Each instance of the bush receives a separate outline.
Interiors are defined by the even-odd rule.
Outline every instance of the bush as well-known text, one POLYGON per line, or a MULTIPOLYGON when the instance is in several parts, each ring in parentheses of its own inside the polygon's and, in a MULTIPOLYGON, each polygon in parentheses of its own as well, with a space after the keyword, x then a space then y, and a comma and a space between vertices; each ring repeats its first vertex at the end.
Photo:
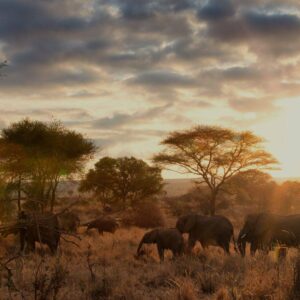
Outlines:
POLYGON ((290 299, 299 299, 300 297, 300 258, 298 255, 296 262, 295 261, 294 272, 294 279, 291 291, 290 299))
POLYGON ((165 218, 158 204, 157 203, 149 202, 139 204, 132 212, 131 219, 131 225, 144 228, 150 228, 164 226, 165 224, 165 218))

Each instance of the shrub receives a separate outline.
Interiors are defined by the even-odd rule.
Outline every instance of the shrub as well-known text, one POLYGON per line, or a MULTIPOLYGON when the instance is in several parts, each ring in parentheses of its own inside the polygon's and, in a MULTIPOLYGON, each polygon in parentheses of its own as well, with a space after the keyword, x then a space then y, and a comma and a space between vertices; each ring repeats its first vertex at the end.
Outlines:
POLYGON ((157 203, 149 202, 139 204, 133 211, 132 214, 132 225, 134 225, 138 227, 146 228, 150 228, 164 226, 165 224, 165 219, 164 215, 159 206, 157 203))
POLYGON ((298 257, 295 264, 294 269, 294 279, 291 291, 290 299, 299 299, 300 297, 300 257, 298 257))

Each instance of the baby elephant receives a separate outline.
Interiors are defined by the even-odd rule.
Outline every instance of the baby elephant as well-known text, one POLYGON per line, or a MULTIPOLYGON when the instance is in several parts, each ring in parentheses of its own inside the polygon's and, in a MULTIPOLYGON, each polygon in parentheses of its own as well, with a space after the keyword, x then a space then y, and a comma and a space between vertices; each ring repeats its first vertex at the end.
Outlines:
POLYGON ((147 244, 156 244, 161 262, 164 260, 164 249, 170 249, 175 257, 182 254, 184 249, 184 241, 182 236, 180 232, 175 228, 158 228, 160 229, 155 229, 148 232, 144 235, 138 247, 137 252, 137 256, 140 256, 142 254, 141 249, 144 243, 147 244))
POLYGON ((87 223, 83 224, 83 226, 87 226, 87 231, 90 229, 94 228, 98 230, 99 234, 103 235, 103 232, 107 232, 114 233, 119 226, 117 222, 114 218, 110 217, 101 217, 87 223))

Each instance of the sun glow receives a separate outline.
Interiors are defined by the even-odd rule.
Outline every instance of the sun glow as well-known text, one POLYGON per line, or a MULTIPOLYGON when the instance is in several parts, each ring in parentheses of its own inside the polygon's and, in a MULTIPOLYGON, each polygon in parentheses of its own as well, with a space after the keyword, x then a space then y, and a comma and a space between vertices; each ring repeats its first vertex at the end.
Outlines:
POLYGON ((267 147, 280 162, 280 170, 270 172, 276 177, 300 177, 300 102, 298 98, 294 98, 292 99, 285 99, 278 102, 279 110, 275 117, 271 118, 269 122, 263 124, 263 128, 257 128, 257 133, 267 138, 267 147))

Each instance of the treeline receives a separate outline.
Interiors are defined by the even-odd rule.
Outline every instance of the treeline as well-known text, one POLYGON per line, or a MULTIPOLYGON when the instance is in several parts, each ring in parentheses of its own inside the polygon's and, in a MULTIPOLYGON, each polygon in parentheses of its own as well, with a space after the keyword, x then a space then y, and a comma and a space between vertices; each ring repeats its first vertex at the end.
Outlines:
MULTIPOLYGON (((219 195, 216 210, 228 209, 232 209, 233 207, 249 209, 256 212, 273 212, 283 214, 295 214, 300 212, 300 181, 291 181, 277 182, 267 173, 257 170, 248 170, 250 171, 240 172, 228 181, 219 195)), ((169 203, 174 215, 180 216, 191 211, 200 211, 205 214, 209 214, 209 190, 204 184, 193 188, 185 194, 180 196, 170 197, 167 200, 169 203)))
MULTIPOLYGON (((257 180, 256 191, 262 183, 262 176, 266 182, 271 180, 262 170, 271 168, 277 164, 277 160, 269 153, 263 149, 263 139, 248 131, 239 132, 215 126, 197 126, 188 130, 172 132, 161 142, 163 150, 152 158, 153 166, 144 161, 133 157, 123 157, 119 158, 103 157, 84 175, 84 167, 87 161, 93 158, 98 149, 91 140, 76 131, 67 129, 59 122, 53 122, 47 123, 26 119, 12 124, 2 130, 0 141, 0 206, 2 216, 9 215, 14 209, 47 210, 53 211, 56 201, 57 188, 60 181, 73 177, 78 179, 83 176, 80 188, 82 192, 91 191, 104 205, 109 204, 124 209, 135 206, 142 201, 155 199, 163 190, 162 168, 172 169, 176 172, 192 174, 199 179, 197 182, 198 186, 205 187, 207 192, 206 198, 208 205, 208 212, 213 215, 221 202, 223 193, 230 190, 230 186, 235 185, 241 189, 238 193, 240 199, 252 180, 257 180)), ((249 190, 248 197, 253 197, 253 192, 249 190)))

